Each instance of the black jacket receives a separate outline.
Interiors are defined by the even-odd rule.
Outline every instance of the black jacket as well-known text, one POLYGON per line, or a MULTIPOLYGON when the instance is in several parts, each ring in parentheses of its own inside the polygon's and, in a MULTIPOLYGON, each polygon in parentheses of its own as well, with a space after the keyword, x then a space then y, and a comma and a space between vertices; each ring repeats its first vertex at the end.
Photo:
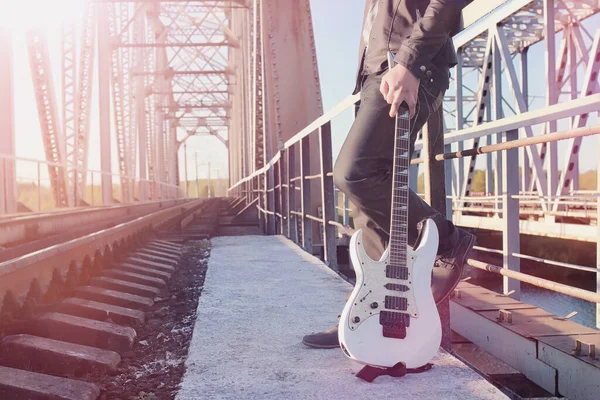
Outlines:
MULTIPOLYGON (((359 66, 354 94, 360 90, 361 76, 386 70, 388 50, 395 54, 395 61, 405 66, 427 86, 432 90, 445 91, 449 85, 449 69, 456 65, 457 61, 452 39, 459 27, 461 10, 472 0, 380 0, 378 11, 370 33, 370 41, 367 47, 361 35, 359 57, 359 66)), ((368 11, 369 0, 365 0, 365 18, 368 11)))

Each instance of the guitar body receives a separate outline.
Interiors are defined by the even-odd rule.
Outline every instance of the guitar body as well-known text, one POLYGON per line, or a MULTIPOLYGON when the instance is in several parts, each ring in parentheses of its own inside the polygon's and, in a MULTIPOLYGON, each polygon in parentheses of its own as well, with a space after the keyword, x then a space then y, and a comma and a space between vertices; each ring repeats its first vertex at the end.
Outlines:
POLYGON ((431 275, 438 247, 438 233, 435 223, 428 219, 424 225, 420 240, 416 249, 407 246, 406 265, 408 276, 406 280, 392 279, 386 276, 386 269, 389 265, 390 247, 386 250, 379 261, 372 260, 366 253, 362 245, 362 231, 358 230, 353 234, 350 244, 350 254, 356 275, 356 285, 342 312, 338 333, 340 344, 347 356, 361 363, 381 367, 391 367, 400 362, 404 362, 407 368, 415 368, 425 365, 437 354, 441 341, 442 332, 440 319, 431 289, 431 275), (402 330, 391 329, 386 335, 395 337, 385 337, 381 318, 391 315, 395 317, 400 314, 406 326, 404 339, 402 330), (407 300, 396 301, 400 296, 407 300))

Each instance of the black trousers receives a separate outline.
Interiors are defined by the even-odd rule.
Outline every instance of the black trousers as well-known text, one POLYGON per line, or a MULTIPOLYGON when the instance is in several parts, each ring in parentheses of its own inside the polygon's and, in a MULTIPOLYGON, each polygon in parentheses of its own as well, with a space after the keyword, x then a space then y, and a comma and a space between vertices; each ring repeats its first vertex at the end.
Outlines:
MULTIPOLYGON (((385 100, 379 90, 382 77, 386 71, 366 76, 362 86, 360 104, 355 120, 337 158, 333 173, 335 185, 348 196, 353 205, 353 216, 355 228, 363 230, 363 244, 368 255, 375 260, 379 259, 387 246, 389 238, 391 211, 392 175, 395 129, 395 119, 389 116, 390 106, 385 100)), ((427 218, 433 218, 439 232, 439 240, 438 255, 452 247, 457 232, 453 224, 433 209, 414 192, 409 190, 408 243, 413 246, 418 236, 417 224, 427 218)), ((410 154, 413 154, 414 144, 419 131, 434 112, 440 112, 442 93, 438 94, 432 93, 421 83, 418 95, 415 116, 411 119, 410 154)), ((430 139, 434 141, 443 140, 442 129, 429 129, 438 136, 430 139)))

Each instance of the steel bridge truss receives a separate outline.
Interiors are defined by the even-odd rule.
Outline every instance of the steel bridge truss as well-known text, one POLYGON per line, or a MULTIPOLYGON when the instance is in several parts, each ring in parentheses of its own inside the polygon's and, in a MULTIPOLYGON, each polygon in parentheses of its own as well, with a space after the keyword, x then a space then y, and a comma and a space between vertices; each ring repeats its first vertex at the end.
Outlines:
MULTIPOLYGON (((543 46, 545 56, 542 73, 547 77, 543 99, 546 107, 598 93, 598 71, 600 67, 600 29, 590 30, 585 28, 584 20, 600 11, 600 2, 596 0, 570 2, 562 0, 516 0, 511 1, 473 2, 463 13, 464 22, 468 27, 453 38, 460 60, 453 74, 453 84, 447 95, 445 103, 446 129, 453 134, 489 121, 501 121, 507 116, 520 114, 529 110, 531 102, 540 98, 530 93, 528 70, 530 46, 543 46), (560 37, 559 51, 555 51, 557 37, 560 37)), ((578 159, 582 137, 570 139, 564 147, 564 163, 559 165, 557 142, 526 147, 520 153, 520 196, 528 218, 545 223, 557 222, 573 216, 574 203, 589 202, 595 208, 593 194, 579 191, 579 166, 578 159)), ((485 193, 473 193, 472 186, 477 156, 456 159, 452 162, 450 187, 455 218, 470 226, 484 226, 481 217, 501 215, 503 190, 502 157, 488 154, 485 160, 485 193)), ((458 151, 486 144, 499 143, 506 140, 503 133, 479 137, 452 145, 452 150, 458 151)), ((536 132, 531 125, 519 129, 519 137, 529 137, 557 132, 557 121, 552 121, 541 125, 536 132)), ((588 113, 575 111, 568 124, 571 129, 587 125, 588 113)), ((581 238, 576 224, 562 231, 561 237, 581 238)), ((530 233, 547 235, 545 225, 541 224, 530 233)), ((580 214, 585 225, 595 217, 595 209, 586 216, 580 214)))
MULTIPOLYGON (((113 176, 117 177, 121 195, 115 200, 127 203, 142 200, 179 197, 178 154, 181 143, 193 135, 213 135, 227 147, 232 105, 229 95, 238 63, 230 61, 230 49, 238 47, 241 39, 230 29, 232 8, 246 9, 242 1, 87 0, 80 18, 63 21, 61 38, 60 91, 57 96, 52 77, 52 67, 45 31, 36 28, 29 31, 27 45, 48 170, 55 206, 64 207, 85 204, 87 182, 98 172, 102 178, 102 197, 105 204, 113 202, 113 176), (101 172, 89 170, 88 160, 92 98, 99 95, 101 172), (118 171, 111 171, 111 148, 115 143, 118 171), (98 69, 99 94, 93 93, 93 75, 98 69)), ((12 105, 12 86, 7 86, 5 102, 12 105)), ((5 190, 2 195, 4 204, 7 196, 15 196, 14 191, 5 190)), ((9 75, 2 80, 12 85, 12 71, 9 67, 9 75)), ((11 187, 16 178, 7 174, 10 181, 2 187, 11 187)), ((15 154, 11 144, 8 153, 15 154)), ((11 125, 9 132, 13 138, 14 133, 11 125)))

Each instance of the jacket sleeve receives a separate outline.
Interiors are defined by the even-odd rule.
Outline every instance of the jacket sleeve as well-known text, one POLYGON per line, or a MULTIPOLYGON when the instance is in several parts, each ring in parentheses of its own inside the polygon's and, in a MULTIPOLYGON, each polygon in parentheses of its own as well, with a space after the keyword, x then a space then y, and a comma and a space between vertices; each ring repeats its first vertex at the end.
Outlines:
POLYGON ((459 25, 462 8, 472 1, 470 0, 431 0, 423 16, 415 23, 410 37, 404 40, 398 52, 395 57, 395 61, 408 69, 416 76, 422 76, 421 66, 428 65, 444 45, 456 31, 459 25))

